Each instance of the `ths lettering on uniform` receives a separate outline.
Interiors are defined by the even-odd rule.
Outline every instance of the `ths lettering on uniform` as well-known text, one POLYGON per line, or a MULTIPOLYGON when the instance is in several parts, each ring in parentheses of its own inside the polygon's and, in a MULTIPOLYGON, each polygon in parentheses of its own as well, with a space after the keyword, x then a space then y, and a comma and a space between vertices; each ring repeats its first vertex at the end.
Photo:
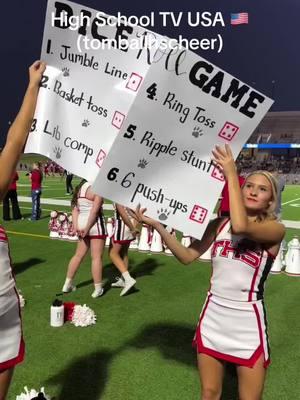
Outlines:
POLYGON ((251 250, 245 247, 245 243, 244 240, 239 241, 235 242, 231 240, 219 240, 214 243, 212 251, 212 257, 216 257, 217 254, 222 257, 226 258, 230 258, 234 260, 238 260, 243 262, 251 267, 256 269, 260 266, 261 262, 261 250, 251 250))

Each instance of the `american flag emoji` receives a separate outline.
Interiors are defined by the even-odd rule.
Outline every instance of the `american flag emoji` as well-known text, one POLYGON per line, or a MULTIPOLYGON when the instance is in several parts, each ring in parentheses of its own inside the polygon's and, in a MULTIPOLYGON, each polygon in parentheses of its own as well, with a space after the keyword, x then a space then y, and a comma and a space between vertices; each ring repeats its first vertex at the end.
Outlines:
POLYGON ((241 13, 231 13, 231 25, 248 24, 248 13, 243 12, 241 13))

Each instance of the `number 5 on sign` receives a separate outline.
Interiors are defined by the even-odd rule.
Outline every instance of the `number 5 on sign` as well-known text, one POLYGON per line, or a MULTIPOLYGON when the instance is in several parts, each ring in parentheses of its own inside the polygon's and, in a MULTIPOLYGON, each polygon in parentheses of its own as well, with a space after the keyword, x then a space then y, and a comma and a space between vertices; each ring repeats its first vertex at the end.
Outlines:
POLYGON ((134 134, 134 133, 136 130, 137 126, 136 126, 132 124, 130 124, 127 129, 127 131, 123 136, 124 138, 128 138, 129 139, 133 138, 134 134))

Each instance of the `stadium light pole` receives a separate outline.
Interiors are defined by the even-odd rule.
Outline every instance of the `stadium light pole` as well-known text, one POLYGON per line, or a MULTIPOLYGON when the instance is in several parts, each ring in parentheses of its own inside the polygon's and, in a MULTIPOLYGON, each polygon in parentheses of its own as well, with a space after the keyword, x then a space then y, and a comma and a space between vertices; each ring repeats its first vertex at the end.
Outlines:
MULTIPOLYGON (((276 100, 274 99, 275 93, 275 85, 276 81, 274 80, 272 80, 271 83, 272 84, 271 89, 271 99, 276 100)), ((275 101, 274 102, 271 107, 270 111, 272 111, 274 107, 275 101)))
POLYGON ((276 81, 274 80, 271 81, 272 85, 271 95, 272 99, 274 99, 275 93, 275 85, 276 81))

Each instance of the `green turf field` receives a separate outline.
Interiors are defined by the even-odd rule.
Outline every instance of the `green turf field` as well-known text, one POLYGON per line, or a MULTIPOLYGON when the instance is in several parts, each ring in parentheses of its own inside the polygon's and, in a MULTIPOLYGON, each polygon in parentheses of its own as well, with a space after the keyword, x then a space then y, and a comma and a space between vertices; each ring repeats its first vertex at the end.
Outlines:
MULTIPOLYGON (((182 266, 173 257, 130 252, 131 273, 137 280, 137 291, 123 298, 119 297, 120 289, 110 289, 110 284, 117 274, 116 269, 111 265, 106 253, 104 259, 104 277, 106 292, 101 298, 95 299, 90 298, 93 289, 90 272, 90 260, 86 258, 76 278, 77 291, 62 297, 61 290, 69 258, 73 255, 76 244, 48 239, 48 223, 50 209, 67 210, 67 207, 44 205, 42 219, 36 222, 26 221, 11 221, 4 224, 9 234, 11 251, 18 285, 28 303, 23 310, 24 332, 26 343, 26 361, 16 369, 8 400, 14 400, 25 386, 37 388, 45 386, 47 393, 59 400, 159 400, 191 400, 199 398, 199 385, 194 353, 191 343, 200 310, 206 295, 210 274, 210 263, 195 262, 189 266, 182 266), (50 304, 56 297, 89 306, 97 313, 97 325, 85 328, 77 328, 69 323, 60 328, 51 328, 49 324, 50 304)), ((295 400, 299 398, 300 389, 299 370, 300 349, 298 336, 300 331, 299 304, 300 279, 282 275, 268 277, 266 293, 266 302, 269 322, 272 363, 269 369, 264 400, 295 400)), ((288 186, 283 195, 283 219, 300 221, 300 186, 288 186)), ((65 193, 64 180, 51 177, 44 181, 43 198, 70 199, 65 193)), ((236 380, 232 374, 226 374, 223 400, 235 400, 236 380)), ((22 173, 18 190, 19 196, 30 195, 29 179, 22 173)), ((24 217, 30 216, 30 202, 21 202, 24 217)), ((286 239, 290 240, 294 234, 300 234, 300 230, 288 229, 286 239)))

